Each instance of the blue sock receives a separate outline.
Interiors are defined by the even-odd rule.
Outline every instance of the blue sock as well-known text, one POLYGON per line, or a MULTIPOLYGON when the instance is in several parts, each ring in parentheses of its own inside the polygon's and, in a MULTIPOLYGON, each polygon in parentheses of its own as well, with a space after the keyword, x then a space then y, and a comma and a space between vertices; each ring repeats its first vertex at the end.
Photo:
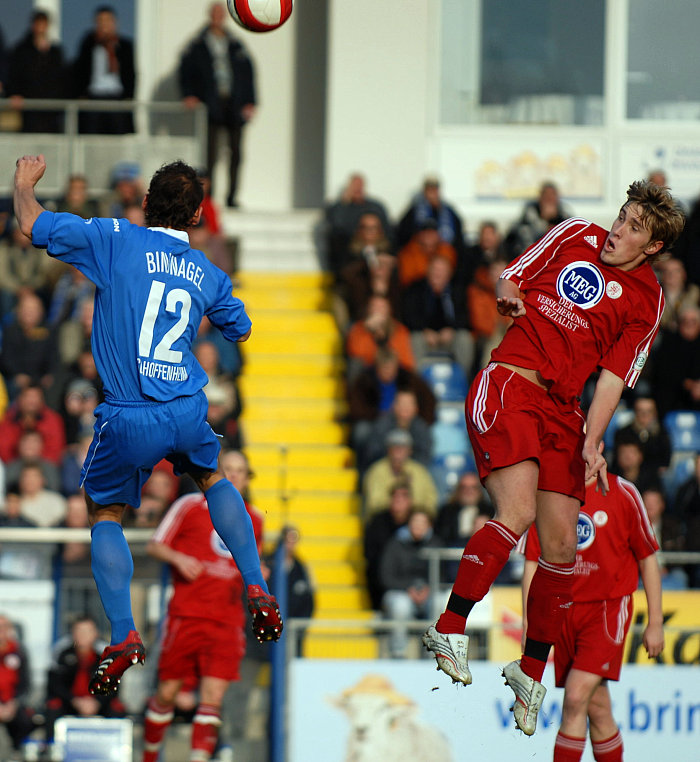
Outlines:
POLYGON ((91 562, 93 575, 105 613, 111 624, 111 645, 117 644, 126 639, 130 630, 135 630, 130 597, 130 584, 134 569, 132 556, 120 523, 109 520, 96 522, 91 531, 91 562))
POLYGON ((267 593, 268 589, 262 575, 256 541, 251 520, 242 497, 230 481, 224 478, 216 483, 204 493, 208 503, 210 516, 215 529, 231 553, 240 571, 246 586, 258 585, 267 593))

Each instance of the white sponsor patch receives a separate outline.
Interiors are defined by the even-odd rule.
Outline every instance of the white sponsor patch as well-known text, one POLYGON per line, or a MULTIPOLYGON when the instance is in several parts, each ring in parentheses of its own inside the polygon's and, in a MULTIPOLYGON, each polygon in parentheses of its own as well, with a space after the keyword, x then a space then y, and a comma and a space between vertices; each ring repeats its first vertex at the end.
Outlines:
POLYGON ((596 525, 601 527, 605 525, 608 521, 608 516, 606 512, 602 510, 597 510, 593 515, 593 520, 596 525))
POLYGON ((634 362, 633 366, 635 370, 640 371, 642 370, 648 358, 648 354, 644 352, 640 352, 637 356, 634 362))
POLYGON ((614 299, 618 299, 622 294, 622 286, 616 281, 609 281, 606 287, 606 293, 609 298, 614 299))

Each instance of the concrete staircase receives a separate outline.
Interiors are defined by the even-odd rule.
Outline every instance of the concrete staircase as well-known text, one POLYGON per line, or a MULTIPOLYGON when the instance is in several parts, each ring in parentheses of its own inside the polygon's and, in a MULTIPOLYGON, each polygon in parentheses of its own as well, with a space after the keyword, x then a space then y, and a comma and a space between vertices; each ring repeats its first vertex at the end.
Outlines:
MULTIPOLYGON (((377 644, 369 630, 343 627, 342 620, 360 621, 372 617, 365 588, 362 554, 362 532, 353 455, 347 444, 347 428, 341 421, 346 411, 344 373, 341 341, 331 315, 328 277, 317 270, 257 270, 251 263, 263 261, 245 248, 245 243, 257 240, 251 233, 241 247, 239 287, 235 292, 244 302, 253 322, 253 336, 243 347, 245 362, 240 384, 244 405, 242 423, 247 453, 256 476, 252 483, 253 502, 265 515, 265 534, 273 540, 283 524, 292 523, 300 529, 299 556, 308 564, 315 584, 317 624, 308 630, 304 642, 305 657, 372 658, 378 654, 377 644)), ((284 237, 267 231, 257 237, 284 237)), ((280 261, 290 268, 288 257, 280 261)))

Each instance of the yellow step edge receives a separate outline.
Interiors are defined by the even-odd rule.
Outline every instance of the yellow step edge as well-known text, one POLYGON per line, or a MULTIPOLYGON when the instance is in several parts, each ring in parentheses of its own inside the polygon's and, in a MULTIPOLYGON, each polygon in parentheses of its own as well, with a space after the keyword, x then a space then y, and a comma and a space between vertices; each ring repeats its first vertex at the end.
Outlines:
POLYGON ((355 491, 357 484, 357 475, 355 470, 347 469, 321 468, 306 468, 292 467, 285 469, 261 466, 255 470, 255 484, 257 489, 308 490, 326 490, 351 493, 355 491))
POLYGON ((245 287, 234 291, 234 295, 241 300, 251 312, 258 310, 279 310, 283 311, 294 310, 313 312, 327 312, 331 306, 331 298, 329 294, 314 288, 298 288, 286 290, 277 288, 269 288, 245 287))
POLYGON ((277 375, 288 376, 315 377, 327 376, 341 379, 345 377, 346 365, 343 359, 332 354, 306 355, 275 353, 277 354, 270 354, 259 352, 252 348, 244 352, 244 373, 251 376, 272 376, 277 375))
POLYGON ((295 332, 337 334, 338 330, 337 325, 332 315, 327 312, 309 312, 305 310, 266 310, 255 307, 247 311, 252 321, 255 336, 260 332, 295 332))
POLYGON ((303 466, 308 467, 321 464, 325 467, 335 467, 340 468, 351 467, 354 463, 354 452, 346 445, 295 445, 288 448, 282 448, 276 444, 270 445, 261 445, 249 444, 244 448, 253 468, 260 466, 303 466))
POLYGON ((236 279, 242 288, 273 288, 277 289, 312 288, 326 289, 332 285, 332 277, 330 273, 320 271, 314 272, 283 272, 275 271, 274 273, 249 271, 240 271, 236 279))
POLYGON ((363 535, 362 526, 359 518, 351 516, 332 516, 322 517, 305 515, 287 516, 264 513, 264 527, 266 533, 279 532, 284 525, 291 523, 298 528, 302 536, 306 539, 332 538, 337 537, 357 539, 361 539, 363 535))
POLYGON ((295 427, 291 424, 269 424, 251 421, 242 426, 246 440, 256 444, 270 444, 283 443, 288 446, 292 446, 296 444, 318 444, 339 445, 347 441, 346 427, 342 425, 333 423, 314 424, 310 423, 305 428, 295 427))
POLYGON ((266 400, 255 398, 251 400, 245 400, 244 410, 240 420, 247 421, 299 421, 303 420, 323 423, 336 422, 348 413, 348 405, 345 400, 333 399, 309 399, 295 400, 285 399, 281 400, 277 399, 266 400))
POLYGON ((302 332, 291 332, 286 334, 278 332, 260 332, 251 336, 251 350, 267 354, 286 354, 311 355, 315 356, 320 355, 339 356, 343 350, 342 340, 338 335, 326 334, 309 335, 302 332))
POLYGON ((239 381, 240 387, 244 400, 259 398, 276 398, 283 399, 287 398, 312 399, 320 398, 345 399, 345 385, 341 380, 330 378, 303 379, 268 376, 250 376, 244 372, 239 381))

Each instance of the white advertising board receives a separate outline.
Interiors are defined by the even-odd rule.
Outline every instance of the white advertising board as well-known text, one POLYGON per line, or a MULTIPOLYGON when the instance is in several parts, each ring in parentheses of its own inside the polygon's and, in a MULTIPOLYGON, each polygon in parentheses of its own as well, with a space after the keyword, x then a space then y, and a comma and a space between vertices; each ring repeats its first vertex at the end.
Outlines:
MULTIPOLYGON (((474 683, 468 687, 452 685, 448 677, 436 671, 431 660, 405 661, 301 660, 293 660, 290 671, 287 760, 294 762, 322 759, 327 762, 454 762, 465 759, 500 762, 505 759, 550 760, 560 719, 563 690, 553 687, 553 668, 549 664, 544 682, 548 690, 534 737, 528 738, 515 729, 511 713, 512 693, 502 682, 500 662, 477 662, 472 665, 474 683)), ((621 682, 611 684, 614 713, 622 731, 626 758, 638 762, 661 759, 697 760, 700 741, 700 696, 697 667, 624 665, 621 682)), ((589 741, 583 759, 593 760, 589 741)))

